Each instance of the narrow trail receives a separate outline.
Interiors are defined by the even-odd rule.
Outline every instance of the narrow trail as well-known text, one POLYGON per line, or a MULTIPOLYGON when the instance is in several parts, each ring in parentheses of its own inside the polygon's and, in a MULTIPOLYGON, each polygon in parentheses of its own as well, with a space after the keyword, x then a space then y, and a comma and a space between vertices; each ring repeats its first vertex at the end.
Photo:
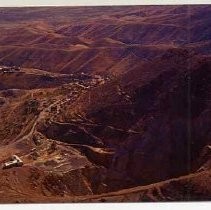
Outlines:
MULTIPOLYGON (((31 138, 33 134, 35 131, 36 127, 38 124, 40 122, 48 116, 51 111, 51 108, 55 106, 57 106, 56 111, 57 109, 56 115, 58 114, 60 109, 61 109, 61 106, 73 100, 75 101, 80 95, 78 92, 77 93, 65 96, 65 97, 56 101, 52 103, 47 107, 42 110, 33 120, 34 121, 32 124, 30 123, 25 127, 27 128, 22 129, 19 135, 14 138, 11 142, 12 144, 15 143, 31 138)), ((54 117, 53 115, 51 118, 54 117)))
POLYGON ((90 146, 91 145, 81 144, 75 144, 69 143, 71 144, 67 143, 58 141, 56 141, 58 145, 64 146, 68 146, 76 148, 87 148, 97 153, 101 153, 104 154, 102 153, 109 154, 114 154, 115 150, 114 152, 114 149, 103 148, 90 146))
POLYGON ((77 122, 74 121, 69 123, 59 122, 52 120, 50 121, 53 123, 63 125, 78 125, 78 124, 86 126, 95 127, 102 127, 109 128, 109 129, 124 133, 133 134, 143 134, 142 132, 133 130, 131 129, 126 130, 124 129, 115 127, 110 125, 106 125, 98 123, 96 123, 89 121, 85 122, 87 121, 84 119, 80 118, 81 120, 85 120, 83 123, 83 121, 77 122))
POLYGON ((20 134, 14 139, 13 138, 12 142, 18 142, 29 138, 32 137, 33 134, 38 123, 46 117, 50 111, 52 107, 58 105, 60 103, 68 102, 70 100, 68 99, 61 99, 59 100, 58 100, 54 102, 40 112, 38 116, 34 118, 34 121, 32 125, 30 124, 28 124, 26 129, 22 130, 20 134), (29 128, 30 127, 32 128, 29 128))
POLYGON ((67 99, 62 99, 58 100, 55 102, 51 104, 46 108, 42 111, 40 113, 34 123, 31 129, 28 134, 23 137, 22 139, 26 139, 32 137, 33 134, 38 123, 40 122, 47 117, 48 113, 50 112, 52 107, 57 106, 60 104, 63 104, 69 101, 71 99, 65 98, 67 99))
POLYGON ((158 196, 160 196, 164 198, 164 196, 161 190, 162 186, 174 184, 176 182, 180 182, 187 180, 187 181, 193 178, 201 177, 199 176, 202 175, 209 175, 211 172, 211 170, 207 170, 209 171, 206 171, 198 173, 194 173, 182 176, 175 178, 170 179, 163 181, 158 182, 147 185, 139 186, 131 188, 121 190, 107 193, 104 193, 99 195, 83 196, 84 197, 79 196, 76 200, 78 201, 76 202, 88 202, 91 200, 96 202, 100 200, 101 199, 108 199, 116 197, 119 198, 121 196, 127 200, 127 196, 133 196, 136 194, 140 194, 144 192, 145 192, 149 195, 147 196, 153 196, 152 199, 153 200, 154 200, 154 196, 152 194, 152 190, 155 189, 158 196))
POLYGON ((62 102, 63 104, 68 102, 71 100, 67 97, 64 98, 60 99, 52 103, 47 107, 41 111, 37 117, 33 119, 33 123, 28 124, 27 127, 23 130, 21 132, 18 136, 11 141, 10 140, 10 144, 3 146, 0 148, 0 152, 2 159, 4 159, 8 157, 8 155, 5 151, 9 150, 10 151, 14 154, 21 153, 20 157, 23 157, 27 155, 24 150, 24 147, 19 148, 18 146, 17 148, 18 143, 22 143, 21 142, 28 144, 26 142, 27 139, 31 139, 33 137, 33 133, 34 133, 39 122, 40 122, 47 117, 53 106, 59 106, 62 102))
MULTIPOLYGON (((33 136, 36 131, 37 126, 41 123, 45 122, 46 118, 49 122, 52 122, 54 118, 58 115, 63 108, 64 104, 76 101, 80 96, 82 92, 80 91, 83 89, 77 89, 77 91, 73 90, 71 94, 66 94, 62 96, 57 100, 53 102, 49 105, 41 110, 38 114, 38 115, 33 118, 21 131, 11 142, 8 146, 7 144, 3 149, 2 147, 3 151, 6 147, 9 147, 13 153, 20 153, 20 157, 23 157, 27 155, 24 150, 24 147, 17 147, 18 143, 23 143, 27 145, 31 145, 27 143, 32 140, 33 136)), ((96 153, 105 153, 107 152, 99 148, 90 147, 87 145, 82 145, 81 147, 91 150, 96 153)), ((68 145, 77 148, 78 150, 80 145, 72 145, 68 145)), ((88 135, 89 133, 85 130, 83 131, 88 135)), ((101 140, 96 137, 97 141, 101 140)))

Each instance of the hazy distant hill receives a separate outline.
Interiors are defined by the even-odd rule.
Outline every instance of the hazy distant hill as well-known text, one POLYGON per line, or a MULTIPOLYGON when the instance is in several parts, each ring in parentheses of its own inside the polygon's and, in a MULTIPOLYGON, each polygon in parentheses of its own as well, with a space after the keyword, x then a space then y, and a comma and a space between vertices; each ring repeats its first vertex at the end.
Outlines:
POLYGON ((114 7, 49 7, 27 8, 0 8, 0 163, 10 165, 0 169, 0 202, 61 202, 80 201, 91 202, 166 201, 211 200, 211 155, 211 115, 211 85, 211 20, 210 16, 211 6, 205 5, 199 6, 136 6, 114 7), (13 167, 15 163, 8 162, 12 155, 17 155, 23 162, 23 167, 13 167))

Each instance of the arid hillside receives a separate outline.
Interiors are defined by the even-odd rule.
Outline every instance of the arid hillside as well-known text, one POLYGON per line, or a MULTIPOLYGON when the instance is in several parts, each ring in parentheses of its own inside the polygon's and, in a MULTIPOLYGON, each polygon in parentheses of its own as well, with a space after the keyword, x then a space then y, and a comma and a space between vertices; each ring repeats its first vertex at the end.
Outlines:
POLYGON ((69 8, 65 7, 57 8, 20 8, 0 9, 0 63, 10 65, 20 65, 24 67, 36 68, 53 72, 70 73, 82 71, 93 73, 98 72, 102 73, 107 72, 119 74, 129 70, 129 67, 133 67, 147 60, 150 60, 159 55, 167 49, 180 46, 184 47, 188 47, 204 54, 210 53, 210 35, 211 37, 209 12, 210 14, 210 6, 168 6, 164 7, 160 6, 136 7, 77 7, 69 8))
POLYGON ((114 202, 211 200, 211 131, 210 127, 211 121, 211 20, 210 16, 211 6, 206 5, 190 6, 140 6, 110 7, 48 7, 26 8, 0 8, 0 178, 0 203, 57 202, 114 202))

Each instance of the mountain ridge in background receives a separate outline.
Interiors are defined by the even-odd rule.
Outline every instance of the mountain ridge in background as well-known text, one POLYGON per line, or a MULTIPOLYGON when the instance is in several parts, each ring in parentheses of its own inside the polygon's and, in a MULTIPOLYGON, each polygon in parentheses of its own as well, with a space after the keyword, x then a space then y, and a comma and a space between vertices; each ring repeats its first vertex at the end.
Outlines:
POLYGON ((210 183, 210 166, 211 138, 210 122, 211 40, 210 15, 211 5, 183 5, 179 6, 69 7, 0 8, 0 162, 3 167, 0 171, 0 203, 57 202, 122 202, 153 201, 183 201, 210 200, 211 192, 210 183), (20 160, 24 163, 19 167, 13 162, 20 160))

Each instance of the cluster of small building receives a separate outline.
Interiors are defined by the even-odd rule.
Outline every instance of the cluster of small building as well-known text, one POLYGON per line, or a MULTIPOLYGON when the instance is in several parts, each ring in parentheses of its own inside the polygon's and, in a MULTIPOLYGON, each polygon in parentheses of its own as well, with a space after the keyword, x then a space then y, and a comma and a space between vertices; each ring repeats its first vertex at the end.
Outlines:
POLYGON ((20 67, 14 66, 0 66, 0 72, 7 73, 15 73, 20 71, 22 69, 20 67))
POLYGON ((17 155, 13 155, 10 159, 9 161, 4 163, 2 168, 4 169, 8 169, 14 167, 19 167, 23 166, 23 162, 17 155))

